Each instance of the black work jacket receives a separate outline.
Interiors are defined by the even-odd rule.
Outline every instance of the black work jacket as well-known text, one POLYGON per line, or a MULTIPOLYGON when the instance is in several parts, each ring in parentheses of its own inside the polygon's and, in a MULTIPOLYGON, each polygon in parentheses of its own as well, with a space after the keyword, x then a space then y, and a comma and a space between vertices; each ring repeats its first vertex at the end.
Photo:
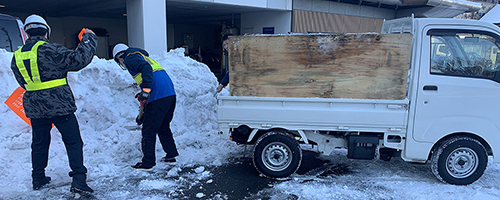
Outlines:
MULTIPOLYGON (((66 78, 69 71, 78 71, 90 64, 95 53, 97 45, 97 37, 93 34, 84 34, 79 46, 74 50, 69 49, 59 44, 53 43, 46 43, 39 46, 37 52, 37 63, 41 81, 46 81, 50 80, 66 78)), ((25 113, 28 118, 49 118, 71 114, 77 110, 73 94, 69 85, 63 85, 56 87, 34 91, 26 91, 23 97, 23 105, 25 113)), ((15 56, 12 57, 11 68, 19 85, 24 88, 26 83, 16 64, 15 56)), ((33 36, 28 39, 22 48, 22 52, 31 50, 31 47, 37 42, 41 40, 48 42, 47 38, 40 36, 33 36)), ((31 71, 29 65, 26 65, 26 71, 31 71)))

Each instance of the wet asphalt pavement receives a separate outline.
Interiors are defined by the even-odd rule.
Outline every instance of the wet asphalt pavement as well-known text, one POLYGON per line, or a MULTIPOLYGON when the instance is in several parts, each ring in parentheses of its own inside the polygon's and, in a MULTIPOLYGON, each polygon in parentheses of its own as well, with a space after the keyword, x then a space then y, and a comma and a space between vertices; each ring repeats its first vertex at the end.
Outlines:
MULTIPOLYGON (((282 179, 278 180, 264 177, 259 175, 258 171, 253 166, 252 158, 248 155, 245 157, 233 158, 230 162, 221 166, 215 167, 208 170, 212 173, 211 178, 213 182, 208 183, 204 182, 192 187, 184 192, 184 198, 187 199, 251 199, 269 199, 264 192, 259 195, 259 192, 272 187, 273 184, 278 182, 289 181, 286 179, 282 179), (204 194, 204 197, 200 198, 195 196, 200 193, 204 194)), ((296 173, 302 175, 312 170, 324 165, 326 161, 319 159, 317 154, 312 152, 303 151, 303 159, 300 167, 296 173)), ((293 197, 291 198, 284 198, 287 199, 294 199, 293 197)))

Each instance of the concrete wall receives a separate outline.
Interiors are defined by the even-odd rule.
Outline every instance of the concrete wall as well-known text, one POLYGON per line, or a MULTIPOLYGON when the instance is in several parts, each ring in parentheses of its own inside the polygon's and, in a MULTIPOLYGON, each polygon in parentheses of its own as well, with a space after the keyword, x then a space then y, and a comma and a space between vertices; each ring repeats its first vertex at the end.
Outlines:
POLYGON ((285 34, 291 31, 292 16, 291 11, 268 11, 270 12, 265 12, 243 13, 241 15, 241 28, 240 33, 243 34, 247 33, 250 34, 263 34, 263 27, 274 27, 274 34, 285 34))
POLYGON ((396 12, 395 10, 380 8, 358 5, 344 3, 340 3, 335 1, 317 0, 293 0, 293 10, 301 10, 319 12, 338 14, 344 15, 364 17, 383 19, 392 19, 396 18, 396 12))
POLYGON ((129 38, 128 43, 130 47, 136 47, 144 49, 148 51, 150 55, 161 53, 167 50, 167 30, 166 7, 166 0, 127 0, 127 21, 129 38))
POLYGON ((144 31, 143 22, 143 6, 142 1, 138 0, 127 0, 127 18, 128 32, 129 38, 134 38, 134 40, 129 40, 125 43, 131 47, 135 47, 144 48, 144 34, 143 29, 144 31))

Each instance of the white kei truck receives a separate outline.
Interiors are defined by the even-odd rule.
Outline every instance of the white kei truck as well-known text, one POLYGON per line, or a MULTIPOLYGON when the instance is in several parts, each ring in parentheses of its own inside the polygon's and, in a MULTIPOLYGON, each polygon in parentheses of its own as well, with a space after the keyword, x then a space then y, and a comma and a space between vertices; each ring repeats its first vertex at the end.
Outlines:
POLYGON ((253 162, 256 169, 263 175, 273 178, 286 177, 296 172, 301 164, 302 150, 299 144, 313 144, 318 152, 325 155, 330 155, 334 149, 347 148, 347 157, 353 159, 377 159, 388 160, 394 156, 400 156, 404 161, 423 164, 430 162, 431 170, 439 180, 449 184, 462 185, 471 184, 482 176, 487 166, 489 155, 497 164, 500 160, 500 28, 490 23, 475 20, 409 17, 384 21, 381 34, 411 34, 411 54, 408 61, 409 68, 407 76, 406 93, 402 99, 313 98, 241 96, 236 95, 218 96, 218 121, 221 137, 242 144, 253 144, 253 162))

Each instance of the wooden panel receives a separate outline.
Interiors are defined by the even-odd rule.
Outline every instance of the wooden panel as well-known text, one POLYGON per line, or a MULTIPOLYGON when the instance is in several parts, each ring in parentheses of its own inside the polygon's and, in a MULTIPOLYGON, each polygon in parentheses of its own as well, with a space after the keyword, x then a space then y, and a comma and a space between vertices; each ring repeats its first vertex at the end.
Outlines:
POLYGON ((230 95, 237 96, 285 97, 353 98, 362 99, 404 99, 406 94, 407 73, 409 66, 411 46, 411 34, 351 34, 347 35, 305 34, 303 35, 278 35, 268 36, 264 35, 236 36, 229 38, 230 85, 230 95))

